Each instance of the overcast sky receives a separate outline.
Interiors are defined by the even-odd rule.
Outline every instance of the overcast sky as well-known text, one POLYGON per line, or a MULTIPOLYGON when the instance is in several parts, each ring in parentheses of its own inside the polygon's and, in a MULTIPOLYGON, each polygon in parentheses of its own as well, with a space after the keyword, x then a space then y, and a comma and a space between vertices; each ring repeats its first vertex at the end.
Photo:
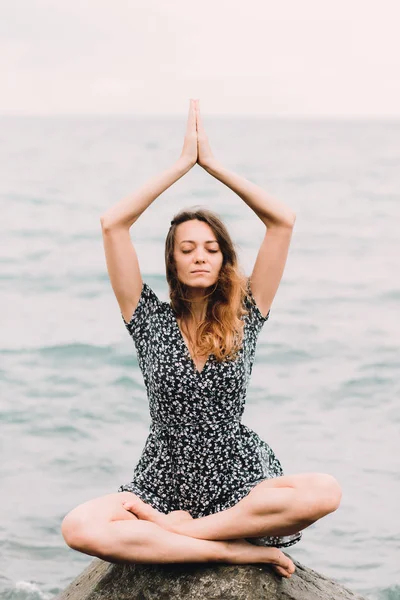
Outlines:
POLYGON ((0 113, 65 114, 146 114, 179 115, 187 111, 189 97, 200 98, 202 110, 210 114, 222 115, 400 117, 400 0, 191 0, 0 0, 0 113))

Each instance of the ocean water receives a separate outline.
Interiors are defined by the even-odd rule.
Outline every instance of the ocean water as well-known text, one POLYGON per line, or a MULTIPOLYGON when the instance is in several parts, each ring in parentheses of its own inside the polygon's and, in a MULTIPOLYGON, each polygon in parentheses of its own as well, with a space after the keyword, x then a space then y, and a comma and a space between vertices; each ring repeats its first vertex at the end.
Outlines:
MULTIPOLYGON (((305 530, 302 541, 288 551, 297 560, 372 600, 400 599, 400 529, 398 511, 400 496, 400 316, 400 121, 314 121, 205 118, 213 153, 223 165, 256 183, 296 211, 297 219, 287 266, 268 321, 261 333, 243 421, 271 445, 288 474, 313 471, 330 473, 340 481, 344 496, 339 510, 305 530)), ((147 400, 132 341, 123 324, 107 275, 99 217, 107 209, 180 157, 186 119, 83 117, 2 117, 0 121, 1 285, 0 390, 1 455, 0 472, 0 597, 21 600, 51 599, 68 585, 93 559, 66 547, 59 528, 63 518, 73 507, 90 499, 116 491, 120 484, 128 482, 145 441, 150 421, 147 400)), ((237 246, 243 270, 250 275, 265 228, 254 212, 232 191, 197 166, 159 197, 144 213, 131 230, 143 277, 164 301, 168 299, 163 252, 170 219, 182 207, 200 205, 212 208, 223 218, 237 246)))

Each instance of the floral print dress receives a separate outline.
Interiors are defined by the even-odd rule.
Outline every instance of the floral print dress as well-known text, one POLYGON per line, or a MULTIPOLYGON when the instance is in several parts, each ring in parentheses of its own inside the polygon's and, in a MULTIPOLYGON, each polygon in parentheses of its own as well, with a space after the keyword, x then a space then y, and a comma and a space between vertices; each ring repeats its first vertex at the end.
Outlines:
MULTIPOLYGON (((283 475, 281 464, 268 444, 241 422, 254 359, 258 335, 269 314, 264 317, 255 303, 248 279, 245 305, 250 314, 241 317, 245 320, 243 344, 236 359, 219 362, 210 354, 202 370, 198 371, 188 349, 171 306, 168 302, 161 301, 147 283, 143 283, 140 299, 129 323, 122 318, 135 344, 139 364, 147 391, 151 419, 150 430, 142 453, 134 469, 132 481, 119 487, 118 492, 130 491, 163 513, 179 510, 188 511, 194 519, 232 507, 243 498, 261 481, 283 475)), ((301 532, 288 536, 248 538, 250 542, 260 545, 283 547, 290 546, 300 540, 301 532)))

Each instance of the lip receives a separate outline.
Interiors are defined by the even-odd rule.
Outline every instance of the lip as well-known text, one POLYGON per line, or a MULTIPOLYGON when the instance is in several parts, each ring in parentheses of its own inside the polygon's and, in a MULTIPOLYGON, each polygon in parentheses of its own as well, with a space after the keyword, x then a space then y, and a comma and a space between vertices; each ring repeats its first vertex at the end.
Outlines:
POLYGON ((196 270, 194 271, 190 272, 192 273, 209 273, 209 271, 205 270, 196 270))

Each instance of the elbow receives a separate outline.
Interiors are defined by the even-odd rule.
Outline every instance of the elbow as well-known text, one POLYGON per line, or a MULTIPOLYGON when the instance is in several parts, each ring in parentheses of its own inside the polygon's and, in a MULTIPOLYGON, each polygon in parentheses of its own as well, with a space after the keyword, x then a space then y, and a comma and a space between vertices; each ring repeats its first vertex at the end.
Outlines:
POLYGON ((104 230, 109 229, 109 224, 105 216, 103 215, 100 216, 100 221, 102 229, 104 230))
POLYGON ((280 223, 281 226, 287 228, 291 229, 294 227, 296 219, 296 215, 293 211, 289 211, 285 216, 280 223))
POLYGON ((285 217, 281 219, 275 223, 275 226, 286 229, 293 229, 295 224, 296 219, 296 215, 294 212, 290 212, 284 216, 285 217))
POLYGON ((269 218, 262 219, 267 229, 277 228, 280 229, 287 229, 292 230, 294 227, 296 219, 296 214, 291 211, 285 211, 285 213, 273 219, 269 218))
POLYGON ((112 223, 109 218, 103 215, 100 218, 101 228, 103 233, 107 233, 116 228, 115 223, 112 223))
POLYGON ((296 219, 296 213, 292 212, 291 213, 288 220, 288 226, 292 228, 294 227, 296 219))
POLYGON ((101 227, 103 232, 106 232, 116 228, 116 223, 111 221, 111 219, 105 215, 101 215, 100 218, 101 227))
POLYGON ((125 229, 129 230, 132 225, 137 219, 136 217, 128 222, 121 222, 111 218, 105 214, 100 216, 101 227, 103 232, 107 232, 112 230, 116 230, 125 229))

